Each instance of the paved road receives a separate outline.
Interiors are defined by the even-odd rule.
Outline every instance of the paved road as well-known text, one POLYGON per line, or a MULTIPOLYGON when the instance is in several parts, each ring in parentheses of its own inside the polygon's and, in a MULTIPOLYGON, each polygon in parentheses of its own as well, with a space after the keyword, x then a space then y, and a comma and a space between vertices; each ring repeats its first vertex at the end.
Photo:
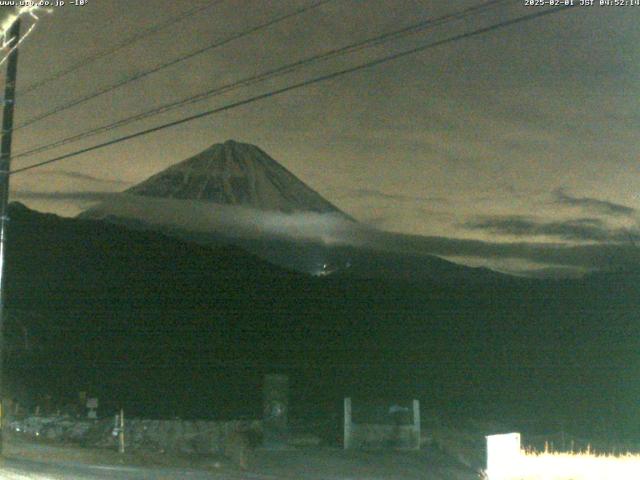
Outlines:
POLYGON ((1 461, 0 474, 0 480, 116 480, 267 480, 299 480, 308 478, 315 480, 323 479, 330 480, 359 480, 363 479, 378 480, 414 478, 429 480, 466 480, 477 479, 478 475, 462 474, 458 468, 443 468, 431 470, 425 470, 418 475, 405 476, 402 468, 398 469, 398 475, 368 476, 361 477, 358 473, 354 475, 326 474, 296 475, 287 474, 281 475, 246 473, 219 473, 185 469, 107 466, 88 465, 72 463, 57 464, 45 463, 28 460, 5 459, 1 461))
POLYGON ((477 474, 448 460, 444 457, 423 452, 346 452, 340 449, 319 449, 306 451, 256 451, 256 470, 262 473, 242 472, 223 468, 205 471, 185 468, 163 467, 105 466, 68 461, 52 463, 18 458, 0 459, 0 480, 56 480, 63 479, 88 480, 252 480, 479 480, 477 474))
POLYGON ((218 474, 196 470, 163 468, 153 468, 87 465, 74 463, 54 464, 26 460, 6 459, 1 461, 0 474, 0 480, 54 480, 63 479, 86 480, 119 480, 123 479, 132 480, 176 480, 183 479, 187 480, 222 479, 276 480, 275 477, 250 474, 218 474))

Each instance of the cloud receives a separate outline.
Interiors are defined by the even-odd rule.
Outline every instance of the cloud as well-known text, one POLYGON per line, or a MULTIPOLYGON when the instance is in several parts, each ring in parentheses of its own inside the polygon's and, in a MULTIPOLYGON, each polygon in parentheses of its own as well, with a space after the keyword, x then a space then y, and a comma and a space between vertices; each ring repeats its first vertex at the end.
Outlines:
POLYGON ((428 197, 386 193, 377 189, 363 188, 359 188, 357 189, 351 189, 349 194, 344 195, 343 198, 369 198, 379 200, 388 200, 400 202, 433 203, 447 203, 446 199, 442 197, 428 197))
POLYGON ((627 268, 640 269, 640 248, 631 244, 592 244, 572 245, 559 243, 517 242, 496 242, 431 236, 427 237, 380 233, 369 238, 369 245, 375 246, 402 252, 429 254, 450 258, 471 258, 482 259, 488 262, 515 259, 546 267, 571 267, 585 270, 595 270, 613 268, 627 268))
POLYGON ((563 188, 560 188, 555 191, 555 203, 561 205, 580 208, 590 212, 614 216, 634 216, 637 212, 637 210, 631 207, 599 199, 587 197, 574 197, 566 193, 563 188))
POLYGON ((629 242, 640 242, 640 233, 637 229, 619 228, 609 228, 604 221, 594 218, 582 218, 559 221, 539 221, 528 216, 489 216, 479 217, 472 221, 465 223, 462 227, 472 230, 481 230, 500 235, 507 235, 519 237, 537 237, 541 236, 552 237, 568 241, 586 241, 622 243, 629 242))
POLYGON ((94 183, 125 186, 131 185, 131 182, 127 182, 122 180, 111 179, 107 179, 83 173, 64 170, 56 170, 54 171, 48 170, 46 171, 38 171, 34 172, 34 175, 50 177, 61 177, 73 180, 81 180, 94 183))
POLYGON ((287 237, 304 240, 318 240, 328 243, 339 243, 344 230, 349 230, 354 223, 340 213, 323 214, 319 213, 293 213, 271 212, 240 206, 217 204, 206 201, 159 198, 122 193, 109 196, 109 200, 81 214, 85 218, 102 218, 106 216, 138 220, 160 227, 174 227, 195 233, 221 233, 225 235, 254 238, 266 235, 287 237))
MULTIPOLYGON (((120 194, 90 211, 90 217, 99 218, 109 215, 143 221, 151 225, 176 228, 186 231, 255 238, 270 236, 320 242, 326 245, 343 245, 366 247, 383 251, 423 255, 427 254, 450 258, 482 259, 488 263, 512 259, 554 270, 571 269, 584 271, 611 268, 640 268, 640 249, 628 242, 571 245, 566 243, 516 242, 495 242, 434 236, 421 236, 387 232, 345 220, 338 215, 311 213, 288 214, 255 210, 243 207, 216 205, 210 203, 186 200, 143 198, 134 195, 120 194)), ((595 223, 586 222, 588 226, 596 227, 595 223)))
POLYGON ((446 198, 437 196, 424 196, 399 193, 390 193, 374 188, 352 188, 348 189, 341 189, 339 194, 332 196, 343 203, 349 204, 359 222, 379 228, 387 228, 393 230, 414 229, 417 225, 421 225, 428 218, 432 227, 435 223, 441 224, 444 219, 448 225, 452 216, 451 212, 445 210, 451 204, 446 198))
POLYGON ((36 200, 59 201, 80 201, 84 202, 89 201, 103 201, 117 194, 101 191, 82 191, 60 192, 48 192, 25 190, 19 190, 11 194, 15 199, 22 200, 36 200))

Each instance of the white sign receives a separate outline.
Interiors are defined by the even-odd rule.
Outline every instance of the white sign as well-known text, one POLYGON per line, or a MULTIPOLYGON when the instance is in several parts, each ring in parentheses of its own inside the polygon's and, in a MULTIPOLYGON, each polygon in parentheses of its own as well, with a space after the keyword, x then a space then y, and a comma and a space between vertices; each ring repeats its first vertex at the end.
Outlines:
POLYGON ((486 474, 491 480, 495 480, 511 478, 510 474, 515 471, 520 459, 521 451, 521 437, 519 433, 511 433, 507 434, 486 436, 487 444, 487 465, 486 474))

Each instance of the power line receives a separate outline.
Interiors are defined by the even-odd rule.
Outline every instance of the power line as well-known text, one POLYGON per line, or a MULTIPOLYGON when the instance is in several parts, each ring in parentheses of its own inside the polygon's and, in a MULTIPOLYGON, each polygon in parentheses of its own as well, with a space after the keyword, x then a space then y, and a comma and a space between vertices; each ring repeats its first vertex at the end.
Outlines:
POLYGON ((202 54, 208 51, 221 47, 235 40, 239 39, 316 8, 334 0, 320 0, 312 4, 289 13, 285 14, 241 32, 233 34, 225 38, 214 43, 164 63, 155 66, 150 69, 142 71, 114 84, 112 84, 95 92, 71 101, 30 119, 14 127, 14 131, 33 124, 44 119, 79 105, 113 91, 128 84, 146 77, 165 69, 178 64, 202 54))
POLYGON ((419 33, 426 29, 442 25, 454 20, 458 20, 495 7, 502 3, 510 2, 513 0, 490 0, 479 5, 433 19, 427 19, 404 28, 372 37, 349 45, 305 58, 289 64, 243 79, 199 93, 177 101, 168 103, 144 112, 64 138, 55 142, 39 146, 27 151, 20 152, 12 157, 15 159, 30 156, 78 141, 98 134, 105 133, 111 130, 191 104, 200 102, 222 94, 266 80, 287 74, 316 61, 326 60, 337 56, 351 53, 410 35, 419 33))
POLYGON ((92 63, 98 60, 118 52, 147 37, 159 32, 188 18, 220 4, 223 0, 215 0, 209 2, 205 5, 188 10, 177 16, 173 17, 169 20, 148 28, 127 38, 113 46, 81 60, 64 69, 59 71, 44 79, 36 81, 18 92, 19 95, 25 95, 83 68, 92 63))
POLYGON ((573 7, 567 4, 556 8, 542 10, 538 12, 522 16, 468 32, 460 34, 387 56, 352 67, 317 77, 239 101, 220 107, 151 128, 117 138, 100 144, 85 148, 28 166, 13 170, 9 173, 15 174, 83 154, 169 128, 175 126, 236 108, 254 102, 345 75, 351 73, 369 68, 394 60, 439 46, 494 31, 509 26, 563 11, 573 7))

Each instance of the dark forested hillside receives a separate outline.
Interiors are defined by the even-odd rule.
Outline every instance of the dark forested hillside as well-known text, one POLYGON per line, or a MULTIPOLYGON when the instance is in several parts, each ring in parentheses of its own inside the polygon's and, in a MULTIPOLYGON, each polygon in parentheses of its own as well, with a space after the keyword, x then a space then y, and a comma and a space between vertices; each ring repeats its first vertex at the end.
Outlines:
POLYGON ((279 371, 291 375, 293 403, 316 405, 337 400, 344 394, 420 398, 428 408, 564 417, 587 424, 596 416, 624 418, 628 429, 637 428, 634 412, 640 376, 638 311, 639 285, 631 275, 598 275, 581 280, 541 281, 496 276, 485 282, 454 283, 431 280, 366 279, 343 276, 315 277, 289 272, 233 247, 209 248, 187 243, 152 232, 133 231, 100 222, 43 215, 13 203, 7 257, 7 288, 9 358, 6 370, 12 385, 34 398, 45 393, 68 398, 85 389, 99 396, 105 409, 122 405, 137 415, 207 417, 260 411, 260 381, 264 372, 279 371))

